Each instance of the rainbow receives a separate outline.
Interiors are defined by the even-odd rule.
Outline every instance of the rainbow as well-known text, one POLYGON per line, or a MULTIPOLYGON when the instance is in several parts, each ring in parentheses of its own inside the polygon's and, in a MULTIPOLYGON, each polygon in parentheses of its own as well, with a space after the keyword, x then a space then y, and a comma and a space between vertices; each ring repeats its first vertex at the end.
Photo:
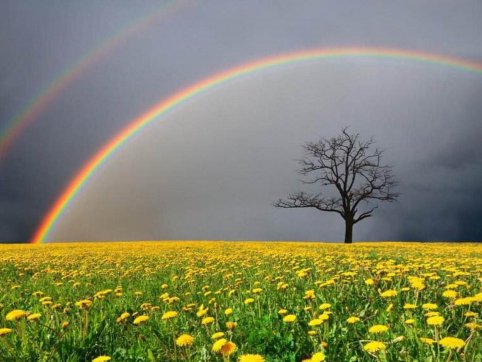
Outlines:
POLYGON ((106 56, 117 47, 133 36, 143 31, 155 23, 171 15, 179 9, 184 4, 179 1, 170 0, 154 12, 136 21, 99 44, 88 53, 75 63, 67 68, 58 76, 44 89, 39 92, 18 115, 8 121, 0 132, 0 160, 4 159, 8 151, 14 142, 24 130, 36 120, 43 111, 75 80, 79 78, 86 69, 106 56))
POLYGON ((246 63, 241 65, 218 73, 206 78, 183 89, 162 100, 144 113, 134 119, 124 128, 104 145, 77 173, 51 207, 41 222, 32 239, 31 243, 40 243, 45 242, 66 209, 93 174, 119 148, 132 137, 140 132, 147 126, 167 113, 180 106, 185 102, 205 92, 235 79, 271 68, 290 64, 327 59, 340 58, 383 58, 423 62, 429 64, 452 67, 456 69, 482 74, 482 63, 467 60, 448 56, 417 51, 383 48, 350 47, 348 48, 335 48, 307 50, 272 56, 246 63))

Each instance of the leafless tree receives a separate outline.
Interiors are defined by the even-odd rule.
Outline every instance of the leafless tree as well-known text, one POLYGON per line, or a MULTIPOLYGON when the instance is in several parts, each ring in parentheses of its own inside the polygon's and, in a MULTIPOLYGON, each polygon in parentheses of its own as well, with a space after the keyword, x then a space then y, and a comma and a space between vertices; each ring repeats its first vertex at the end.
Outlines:
POLYGON ((394 201, 400 195, 392 190, 398 185, 390 165, 382 165, 382 150, 373 147, 375 143, 372 137, 366 141, 361 140, 359 134, 350 134, 345 127, 339 136, 328 139, 322 139, 318 142, 308 142, 303 146, 306 154, 305 158, 299 161, 301 168, 298 173, 311 178, 301 181, 306 184, 319 184, 323 188, 331 186, 336 196, 324 196, 321 192, 314 194, 303 192, 291 194, 285 199, 280 199, 273 205, 282 208, 314 208, 321 211, 338 213, 345 220, 345 243, 351 243, 353 235, 353 226, 360 221, 372 216, 373 211, 377 208, 377 201, 394 201))

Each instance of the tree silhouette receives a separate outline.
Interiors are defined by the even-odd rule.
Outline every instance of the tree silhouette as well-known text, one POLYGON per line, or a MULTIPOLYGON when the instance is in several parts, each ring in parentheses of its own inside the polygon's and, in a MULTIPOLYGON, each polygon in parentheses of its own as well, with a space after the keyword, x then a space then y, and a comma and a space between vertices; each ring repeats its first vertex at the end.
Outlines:
POLYGON ((392 190, 398 185, 390 165, 381 165, 383 151, 373 147, 375 143, 372 137, 366 141, 361 140, 359 134, 350 134, 345 127, 341 134, 330 139, 322 139, 317 142, 308 142, 303 147, 307 156, 299 162, 301 166, 299 173, 304 176, 311 176, 311 178, 301 181, 306 184, 319 184, 324 188, 332 186, 335 196, 325 196, 321 193, 313 194, 302 192, 291 194, 285 199, 280 199, 273 205, 282 208, 314 208, 321 211, 338 213, 345 220, 345 243, 351 243, 353 236, 353 226, 359 222, 371 216, 374 210, 378 207, 377 201, 394 201, 400 195, 392 190))

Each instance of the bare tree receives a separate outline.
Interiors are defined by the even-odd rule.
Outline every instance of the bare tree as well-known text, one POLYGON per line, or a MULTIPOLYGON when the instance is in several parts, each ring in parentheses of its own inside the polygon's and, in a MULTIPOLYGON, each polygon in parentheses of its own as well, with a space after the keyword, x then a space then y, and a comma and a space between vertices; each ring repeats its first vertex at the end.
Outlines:
POLYGON ((291 194, 285 199, 280 199, 273 205, 282 208, 314 208, 321 211, 338 213, 345 220, 345 243, 352 243, 353 226, 360 221, 372 216, 373 211, 377 208, 377 201, 394 201, 400 195, 392 190, 399 184, 392 172, 392 167, 388 165, 382 165, 382 151, 373 147, 375 142, 372 137, 367 141, 360 140, 359 134, 350 134, 345 127, 339 136, 329 139, 322 139, 318 142, 308 142, 303 146, 306 154, 305 158, 299 161, 301 168, 298 172, 304 176, 310 176, 311 178, 301 181, 306 184, 319 184, 323 187, 332 186, 335 196, 325 196, 321 193, 313 194, 302 192, 291 194))

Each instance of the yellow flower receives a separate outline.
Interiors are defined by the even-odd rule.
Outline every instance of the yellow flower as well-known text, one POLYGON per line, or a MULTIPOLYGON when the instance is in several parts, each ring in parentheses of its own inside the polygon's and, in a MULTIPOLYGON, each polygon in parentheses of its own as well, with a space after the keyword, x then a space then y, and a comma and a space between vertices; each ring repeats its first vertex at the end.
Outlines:
POLYGON ((0 337, 4 336, 12 332, 12 329, 8 328, 0 328, 0 337))
POLYGON ((331 304, 327 303, 324 303, 320 305, 319 308, 321 310, 325 310, 331 308, 331 304))
POLYGON ((415 309, 416 307, 416 305, 414 304, 407 303, 402 307, 405 309, 415 309))
POLYGON ((230 330, 234 330, 237 326, 237 322, 228 321, 227 323, 226 321, 226 328, 230 330))
POLYGON ((140 325, 144 323, 149 320, 149 316, 145 315, 141 315, 141 316, 136 317, 133 322, 134 325, 140 325))
POLYGON ((481 325, 474 322, 470 322, 465 324, 465 327, 473 331, 478 330, 476 329, 481 329, 482 327, 481 325))
POLYGON ((278 314, 283 315, 287 313, 288 311, 285 309, 280 309, 278 312, 278 314))
POLYGON ((94 362, 106 362, 111 360, 111 357, 107 356, 100 356, 95 358, 91 361, 94 362))
POLYGON ((454 304, 458 306, 463 305, 469 305, 473 302, 473 298, 471 297, 468 297, 464 298, 460 298, 455 300, 454 304))
POLYGON ((458 338, 452 337, 445 337, 439 341, 439 344, 446 348, 451 349, 457 349, 462 347, 466 345, 465 344, 464 340, 458 338))
POLYGON ((236 344, 230 341, 228 341, 221 347, 220 351, 222 355, 226 357, 229 356, 236 351, 237 347, 236 344))
POLYGON ((471 318, 469 317, 474 317, 474 318, 478 316, 478 313, 471 311, 467 312, 463 315, 465 316, 471 318))
POLYGON ((389 329, 389 327, 384 325, 375 325, 369 328, 369 333, 377 334, 380 333, 387 332, 389 329))
POLYGON ((441 326, 445 320, 444 317, 440 316, 432 316, 427 319, 427 323, 428 325, 441 326))
POLYGON ((397 294, 398 294, 396 290, 388 290, 386 291, 382 293, 381 292, 381 297, 384 298, 388 298, 397 296, 397 294))
POLYGON ((168 311, 163 314, 161 319, 164 320, 166 320, 174 318, 178 316, 178 313, 175 311, 168 311))
POLYGON ((360 320, 360 318, 355 316, 352 316, 348 318, 347 319, 346 321, 350 324, 353 324, 359 322, 360 320))
POLYGON ((318 319, 314 319, 312 320, 307 324, 312 327, 321 325, 323 322, 322 320, 318 319))
POLYGON ((130 313, 126 312, 123 313, 118 317, 116 321, 119 323, 125 321, 130 315, 130 313))
POLYGON ((374 353, 385 350, 386 349, 386 345, 383 342, 379 341, 373 341, 364 345, 363 348, 366 351, 370 353, 374 353))
POLYGON ((5 317, 7 321, 14 321, 18 320, 27 316, 27 312, 26 312, 22 310, 14 310, 10 312, 5 317))
POLYGON ((246 305, 252 304, 255 300, 252 298, 247 298, 244 302, 245 306, 246 305))
POLYGON ((202 319, 201 323, 202 325, 206 325, 210 324, 214 322, 214 318, 212 317, 206 317, 202 319))
POLYGON ((442 293, 442 295, 443 297, 452 299, 457 297, 458 293, 456 291, 452 290, 447 290, 442 293))
POLYGON ((430 338, 421 337, 420 340, 421 342, 425 344, 432 345, 435 343, 435 340, 434 340, 430 338))
POLYGON ((38 321, 40 319, 41 315, 40 313, 34 313, 30 315, 26 318, 30 321, 38 321))
POLYGON ((325 361, 325 354, 322 352, 318 352, 314 354, 311 359, 312 362, 321 362, 325 361))
POLYGON ((63 323, 62 321, 61 328, 63 330, 64 330, 69 326, 69 322, 65 321, 63 323))
POLYGON ((218 332, 214 333, 211 337, 211 339, 215 340, 220 338, 224 336, 224 332, 218 332))
POLYGON ((244 354, 240 356, 238 362, 265 362, 265 361, 264 357, 258 354, 244 354))
POLYGON ((404 321, 406 322, 405 323, 409 325, 411 325, 415 324, 416 320, 415 322, 415 319, 408 319, 404 321))
POLYGON ((313 330, 310 330, 307 332, 309 336, 314 336, 318 333, 317 332, 313 330))
POLYGON ((224 313, 225 313, 226 316, 228 316, 232 314, 233 313, 233 309, 231 308, 227 308, 224 313))
POLYGON ((434 310, 438 308, 437 304, 431 303, 426 303, 422 305, 422 308, 425 310, 434 310))
POLYGON ((288 314, 290 315, 286 315, 283 319, 283 321, 287 323, 291 323, 295 322, 297 318, 296 315, 292 314, 288 314))
POLYGON ((220 352, 224 344, 228 342, 227 341, 225 338, 222 338, 213 343, 212 350, 214 352, 220 352))
POLYGON ((180 347, 192 346, 190 345, 192 345, 194 341, 194 337, 188 334, 181 334, 176 340, 176 345, 180 347))
POLYGON ((368 279, 366 279, 365 282, 366 285, 372 285, 374 284, 374 280, 370 278, 368 279))
POLYGON ((92 304, 92 301, 88 299, 84 299, 84 300, 79 301, 74 304, 80 309, 87 309, 91 308, 92 304))

